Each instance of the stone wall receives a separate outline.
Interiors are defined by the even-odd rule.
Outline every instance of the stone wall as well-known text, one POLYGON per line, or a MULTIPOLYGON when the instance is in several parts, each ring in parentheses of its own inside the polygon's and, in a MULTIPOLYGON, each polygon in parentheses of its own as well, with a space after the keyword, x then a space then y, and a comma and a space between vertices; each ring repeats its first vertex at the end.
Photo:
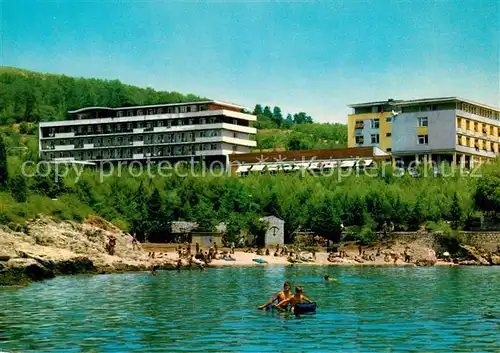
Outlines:
MULTIPOLYGON (((463 232, 465 231, 459 233, 463 243, 466 245, 471 245, 477 247, 479 247, 491 252, 495 252, 500 244, 500 231, 492 232, 488 231, 478 232, 463 232)), ((396 239, 409 242, 418 242, 433 248, 437 251, 446 251, 436 239, 436 234, 424 232, 395 232, 391 235, 396 239)))

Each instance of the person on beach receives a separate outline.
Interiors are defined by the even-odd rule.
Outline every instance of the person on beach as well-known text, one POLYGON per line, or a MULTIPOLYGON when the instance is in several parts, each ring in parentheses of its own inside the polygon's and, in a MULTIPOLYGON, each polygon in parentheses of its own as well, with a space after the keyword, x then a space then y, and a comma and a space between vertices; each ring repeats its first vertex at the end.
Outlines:
POLYGON ((290 311, 293 313, 295 309, 295 305, 297 304, 304 303, 313 303, 313 301, 305 296, 303 293, 304 291, 302 286, 297 286, 295 289, 295 295, 292 296, 282 301, 275 305, 273 306, 276 308, 281 311, 285 311, 289 303, 290 305, 290 311))
POLYGON ((292 296, 291 289, 291 285, 289 281, 285 281, 283 285, 283 290, 279 292, 276 293, 269 301, 262 305, 257 308, 261 310, 265 308, 270 309, 273 307, 272 304, 277 301, 279 303, 291 297, 292 296))
POLYGON ((196 247, 196 251, 195 255, 198 255, 200 250, 200 247, 198 242, 196 242, 195 247, 196 247))

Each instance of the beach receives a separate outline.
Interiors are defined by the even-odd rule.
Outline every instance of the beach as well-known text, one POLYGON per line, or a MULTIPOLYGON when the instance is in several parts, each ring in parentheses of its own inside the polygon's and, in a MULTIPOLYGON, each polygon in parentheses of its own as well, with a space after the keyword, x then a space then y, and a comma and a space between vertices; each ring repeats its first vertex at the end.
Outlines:
MULTIPOLYGON (((100 217, 90 217, 82 223, 70 222, 59 222, 47 217, 38 217, 26 223, 23 229, 13 230, 5 226, 0 226, 0 285, 23 285, 61 275, 91 273, 95 274, 150 270, 154 267, 167 270, 182 269, 199 269, 196 263, 190 263, 187 257, 182 258, 179 264, 178 247, 186 248, 185 244, 166 244, 134 243, 130 234, 122 231, 100 217), (112 254, 108 248, 110 241, 114 242, 112 254)), ((270 255, 256 255, 256 248, 238 249, 231 256, 235 261, 222 260, 223 252, 230 253, 228 248, 220 248, 216 257, 208 262, 207 269, 220 267, 279 266, 425 266, 484 265, 499 264, 499 254, 487 253, 477 248, 464 246, 469 252, 468 257, 459 261, 440 258, 430 244, 423 237, 406 240, 390 240, 363 247, 350 243, 340 245, 337 254, 327 253, 325 248, 318 247, 314 255, 295 246, 288 245, 294 252, 293 257, 281 256, 274 256, 274 250, 270 248, 270 255)), ((195 254, 195 245, 191 244, 191 253, 195 254)))

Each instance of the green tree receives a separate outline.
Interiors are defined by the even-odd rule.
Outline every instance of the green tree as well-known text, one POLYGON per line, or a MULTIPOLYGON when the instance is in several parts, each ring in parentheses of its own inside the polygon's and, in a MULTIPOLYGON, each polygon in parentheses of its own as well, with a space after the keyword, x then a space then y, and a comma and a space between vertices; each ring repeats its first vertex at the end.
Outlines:
POLYGON ((257 116, 263 114, 263 109, 261 105, 260 104, 256 104, 255 108, 254 109, 252 114, 257 116))
POLYGON ((497 159, 495 163, 484 167, 481 169, 482 177, 478 180, 476 189, 474 193, 474 200, 478 208, 484 211, 493 213, 500 211, 500 160, 497 159))
POLYGON ((460 226, 462 218, 462 210, 457 192, 455 191, 453 195, 450 211, 450 215, 452 224, 452 227, 455 231, 460 226))
POLYGON ((17 174, 9 180, 9 187, 12 195, 14 199, 18 202, 26 202, 27 198, 27 184, 26 179, 23 175, 19 174, 17 174))
POLYGON ((303 112, 300 112, 293 115, 293 120, 295 124, 299 124, 312 123, 313 121, 311 117, 307 114, 303 112))
POLYGON ((281 110, 281 108, 277 106, 276 106, 273 108, 272 119, 279 128, 282 125, 283 121, 283 116, 281 110))
POLYGON ((7 160, 6 148, 5 147, 3 138, 0 135, 0 187, 5 187, 7 183, 8 179, 7 160))
POLYGON ((267 117, 271 119, 272 121, 273 115, 273 114, 269 106, 265 106, 265 107, 262 114, 267 117))

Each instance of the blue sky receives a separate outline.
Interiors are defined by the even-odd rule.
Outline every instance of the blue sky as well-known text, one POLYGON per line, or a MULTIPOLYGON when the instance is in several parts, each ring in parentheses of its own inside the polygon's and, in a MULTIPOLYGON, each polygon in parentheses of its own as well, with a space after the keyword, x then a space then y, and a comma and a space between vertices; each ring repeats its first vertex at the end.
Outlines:
POLYGON ((116 79, 139 86, 193 93, 216 99, 234 102, 252 107, 257 103, 280 106, 284 112, 306 111, 317 121, 329 122, 345 121, 349 103, 395 98, 404 99, 440 96, 459 96, 500 107, 500 0, 430 1, 312 1, 304 2, 226 1, 214 2, 150 1, 38 1, 4 0, 1 4, 1 42, 0 64, 39 71, 79 76, 116 79))

